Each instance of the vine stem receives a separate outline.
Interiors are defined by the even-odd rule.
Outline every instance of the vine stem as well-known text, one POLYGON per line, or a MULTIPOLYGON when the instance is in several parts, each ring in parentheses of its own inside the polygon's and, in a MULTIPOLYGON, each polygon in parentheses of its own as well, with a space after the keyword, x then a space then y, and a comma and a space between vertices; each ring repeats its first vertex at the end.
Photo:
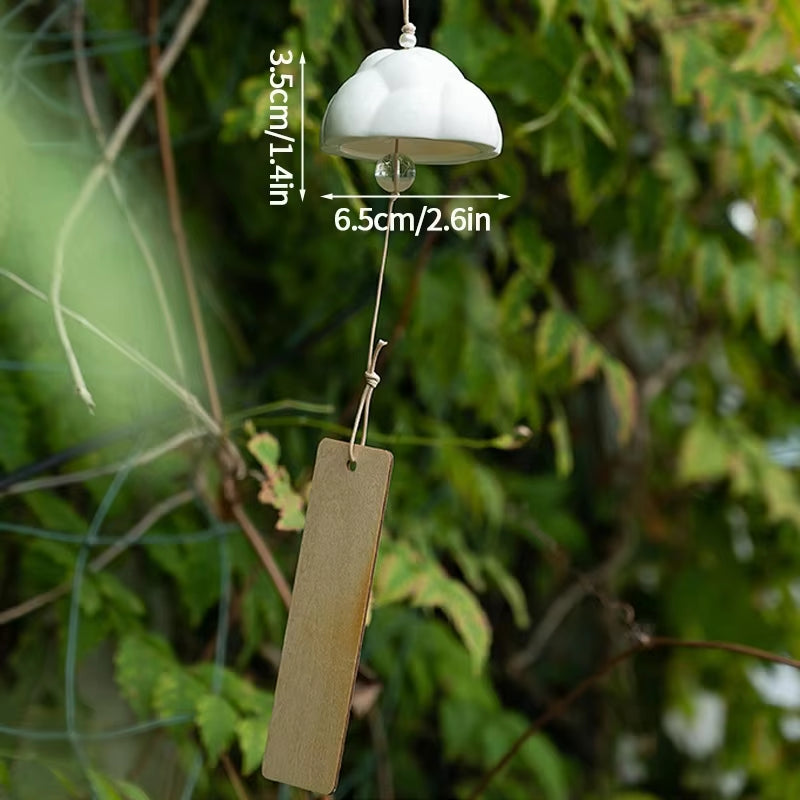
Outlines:
MULTIPOLYGON (((164 285, 153 254, 126 198, 122 185, 116 175, 112 166, 108 164, 107 175, 110 186, 147 268, 162 314, 179 376, 183 384, 187 384, 186 372, 180 348, 175 322, 169 306, 164 285)), ((85 0, 76 0, 73 16, 72 37, 77 79, 81 98, 88 119, 98 145, 101 151, 106 147, 107 139, 94 94, 87 55, 84 43, 85 23, 85 0)))
POLYGON ((148 22, 150 42, 149 49, 160 152, 165 182, 170 222, 177 249, 178 258, 189 304, 212 414, 219 425, 223 422, 222 408, 200 307, 197 289, 182 214, 180 197, 172 147, 166 96, 163 77, 159 72, 160 52, 158 41, 159 13, 159 0, 150 0, 148 22))
POLYGON ((260 561, 274 583, 287 608, 291 598, 291 589, 268 545, 242 505, 235 487, 237 473, 241 477, 247 474, 246 467, 241 456, 225 433, 223 411, 209 348, 181 211, 179 190, 171 142, 166 94, 159 69, 160 59, 158 44, 159 0, 149 0, 148 24, 150 39, 150 59, 154 88, 159 144, 167 196, 170 221, 189 304, 212 414, 220 430, 220 447, 217 455, 222 473, 223 490, 231 512, 244 532, 260 561))
POLYGON ((642 637, 638 643, 612 657, 592 674, 583 680, 569 692, 549 705, 518 738, 509 749, 483 777, 474 792, 469 796, 469 800, 476 800, 482 796, 494 779, 510 762, 528 740, 561 714, 593 686, 616 669, 620 665, 640 653, 661 649, 689 649, 723 651, 774 663, 786 665, 800 670, 800 660, 795 659, 739 643, 709 640, 685 640, 673 637, 642 637))
MULTIPOLYGON (((89 173, 76 199, 64 220, 57 237, 49 296, 57 332, 78 394, 90 410, 94 409, 94 401, 85 380, 66 328, 64 311, 61 302, 61 292, 64 276, 66 247, 74 227, 96 192, 109 169, 118 156, 125 142, 155 91, 154 79, 150 77, 141 87, 115 128, 103 152, 103 158, 89 173)), ((208 5, 208 0, 192 0, 180 20, 170 43, 159 60, 156 72, 162 79, 173 67, 208 5)))

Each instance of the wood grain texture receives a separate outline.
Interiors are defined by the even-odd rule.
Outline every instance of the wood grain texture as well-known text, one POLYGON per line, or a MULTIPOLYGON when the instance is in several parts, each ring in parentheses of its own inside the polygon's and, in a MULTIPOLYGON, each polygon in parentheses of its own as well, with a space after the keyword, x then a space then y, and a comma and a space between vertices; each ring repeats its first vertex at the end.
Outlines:
POLYGON ((357 447, 357 470, 351 471, 348 466, 348 444, 324 438, 318 447, 304 531, 293 590, 262 771, 266 778, 323 794, 333 793, 338 779, 379 540, 393 462, 391 452, 370 447, 357 447))

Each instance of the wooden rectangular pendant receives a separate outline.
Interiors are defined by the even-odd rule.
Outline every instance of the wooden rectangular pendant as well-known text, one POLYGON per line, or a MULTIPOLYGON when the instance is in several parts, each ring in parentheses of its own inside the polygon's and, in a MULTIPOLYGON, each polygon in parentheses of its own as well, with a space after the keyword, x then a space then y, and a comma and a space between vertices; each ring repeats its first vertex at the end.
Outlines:
POLYGON ((385 450, 358 446, 356 470, 349 469, 348 443, 325 438, 319 444, 276 687, 274 707, 269 729, 262 771, 266 778, 324 795, 333 793, 338 780, 378 547, 393 462, 393 455, 385 450))

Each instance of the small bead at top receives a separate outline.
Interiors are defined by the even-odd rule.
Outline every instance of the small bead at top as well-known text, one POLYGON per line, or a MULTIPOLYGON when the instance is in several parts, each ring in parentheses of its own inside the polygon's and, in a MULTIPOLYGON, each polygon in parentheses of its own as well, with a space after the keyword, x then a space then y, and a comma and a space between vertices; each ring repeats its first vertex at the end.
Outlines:
POLYGON ((399 43, 402 48, 407 49, 413 48, 416 45, 417 41, 415 34, 416 30, 416 26, 411 23, 407 23, 402 26, 401 30, 402 32, 399 38, 399 43))

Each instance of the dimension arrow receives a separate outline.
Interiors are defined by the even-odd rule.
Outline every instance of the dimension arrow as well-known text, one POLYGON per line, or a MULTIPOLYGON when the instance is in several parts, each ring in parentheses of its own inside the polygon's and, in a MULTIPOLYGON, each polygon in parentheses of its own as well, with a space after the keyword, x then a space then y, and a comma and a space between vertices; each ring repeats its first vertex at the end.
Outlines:
POLYGON ((301 185, 299 191, 302 203, 304 200, 305 190, 305 64, 306 62, 304 52, 301 51, 301 55, 299 60, 300 68, 300 81, 301 103, 300 138, 301 174, 301 185))
MULTIPOLYGON (((409 195, 401 194, 397 195, 397 199, 492 199, 501 200, 509 198, 509 195, 500 193, 490 195, 486 194, 466 195, 439 195, 435 194, 427 195, 409 195)), ((330 200, 337 199, 387 199, 393 196, 389 194, 340 195, 330 193, 320 196, 324 199, 330 200)))

